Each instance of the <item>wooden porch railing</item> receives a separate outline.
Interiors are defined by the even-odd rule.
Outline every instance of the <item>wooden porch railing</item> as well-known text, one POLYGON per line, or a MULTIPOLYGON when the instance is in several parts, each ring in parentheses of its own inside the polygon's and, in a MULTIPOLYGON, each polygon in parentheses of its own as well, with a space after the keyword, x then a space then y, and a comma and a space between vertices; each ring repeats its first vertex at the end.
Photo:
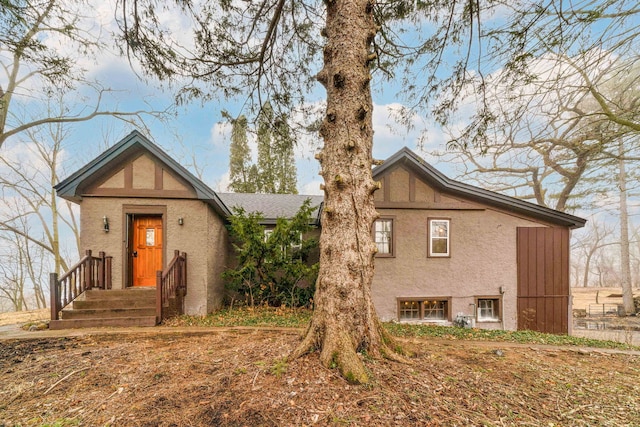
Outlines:
POLYGON ((177 250, 175 250, 174 257, 167 267, 164 271, 157 271, 156 278, 156 323, 159 325, 169 312, 170 298, 175 297, 174 302, 179 301, 177 309, 181 314, 183 310, 182 305, 182 298, 187 294, 187 255, 184 251, 182 254, 177 250))
POLYGON ((111 272, 112 260, 112 256, 106 256, 104 252, 99 252, 99 257, 94 257, 91 250, 87 250, 85 255, 82 259, 59 278, 56 273, 50 273, 50 296, 51 320, 58 320, 60 311, 85 291, 93 288, 106 289, 111 289, 112 285, 112 276, 111 272))

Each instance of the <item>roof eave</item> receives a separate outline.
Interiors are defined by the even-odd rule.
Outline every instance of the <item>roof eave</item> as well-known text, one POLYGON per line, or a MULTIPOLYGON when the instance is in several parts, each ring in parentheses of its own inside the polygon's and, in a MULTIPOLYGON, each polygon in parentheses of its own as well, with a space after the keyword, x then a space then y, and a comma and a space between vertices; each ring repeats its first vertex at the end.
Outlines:
POLYGON ((117 143, 102 153, 89 163, 53 187, 61 198, 78 203, 83 199, 78 192, 79 188, 89 179, 110 163, 118 160, 121 156, 125 156, 132 150, 140 149, 145 150, 184 178, 193 188, 198 199, 207 202, 220 214, 224 216, 231 215, 230 211, 214 191, 139 132, 134 130, 117 143))
POLYGON ((381 165, 373 169, 374 179, 387 170, 399 164, 404 164, 424 175, 431 184, 437 189, 446 193, 461 196, 466 199, 491 205, 496 207, 513 211, 535 218, 574 229, 584 227, 586 220, 582 218, 532 203, 519 199, 463 183, 450 179, 407 148, 404 147, 389 158, 381 165))

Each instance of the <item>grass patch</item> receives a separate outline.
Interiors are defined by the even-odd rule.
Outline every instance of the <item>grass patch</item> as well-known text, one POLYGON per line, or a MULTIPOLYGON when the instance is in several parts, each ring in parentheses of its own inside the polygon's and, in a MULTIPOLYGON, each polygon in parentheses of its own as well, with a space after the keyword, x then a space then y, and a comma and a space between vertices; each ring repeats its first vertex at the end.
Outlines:
POLYGON ((224 309, 205 316, 189 316, 185 315, 166 320, 165 324, 169 326, 190 326, 221 327, 244 326, 275 327, 282 327, 301 328, 307 326, 311 318, 312 311, 307 309, 280 307, 276 308, 270 307, 241 307, 243 308, 224 309))
POLYGON ((529 344, 542 344, 564 346, 584 346, 602 348, 633 350, 640 350, 640 347, 612 341, 607 341, 564 335, 559 335, 528 331, 513 331, 472 329, 435 325, 425 325, 397 323, 384 323, 385 328, 394 336, 402 337, 441 338, 455 340, 464 340, 510 342, 529 344))
MULTIPOLYGON (((454 340, 467 340, 522 343, 527 344, 542 344, 564 346, 575 346, 631 350, 640 350, 640 347, 612 341, 606 341, 563 335, 557 335, 528 331, 512 331, 473 329, 425 324, 412 324, 388 322, 383 324, 390 334, 399 337, 439 338, 454 340)), ((279 308, 267 307, 242 308, 224 309, 206 316, 181 316, 166 320, 165 324, 169 326, 194 326, 217 327, 248 326, 305 328, 308 324, 312 315, 312 311, 308 309, 279 307, 279 308)))

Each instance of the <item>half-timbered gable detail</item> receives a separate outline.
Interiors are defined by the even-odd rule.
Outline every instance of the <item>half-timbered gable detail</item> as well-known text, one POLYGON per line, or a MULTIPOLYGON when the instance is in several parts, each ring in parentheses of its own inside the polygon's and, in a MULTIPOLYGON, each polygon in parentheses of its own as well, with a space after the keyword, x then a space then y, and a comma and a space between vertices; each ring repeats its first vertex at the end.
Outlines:
POLYGON ((197 198, 196 192, 187 180, 176 174, 166 165, 148 153, 142 153, 133 158, 129 159, 114 172, 82 190, 83 195, 96 196, 144 197, 177 198, 197 198))

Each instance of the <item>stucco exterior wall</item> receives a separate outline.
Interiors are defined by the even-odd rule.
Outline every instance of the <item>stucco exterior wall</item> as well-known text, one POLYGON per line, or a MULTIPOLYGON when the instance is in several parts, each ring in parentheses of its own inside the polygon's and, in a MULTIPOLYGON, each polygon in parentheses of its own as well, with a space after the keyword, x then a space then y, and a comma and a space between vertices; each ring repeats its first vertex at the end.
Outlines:
POLYGON ((398 298, 450 298, 449 316, 451 320, 459 313, 474 315, 474 306, 477 297, 488 297, 501 298, 502 322, 487 322, 477 325, 484 328, 503 328, 513 330, 517 328, 516 310, 517 298, 516 227, 542 226, 532 221, 489 209, 482 210, 377 209, 381 215, 394 217, 395 249, 394 257, 376 257, 375 272, 372 288, 372 293, 377 312, 382 320, 398 320, 398 298), (450 258, 431 258, 427 256, 428 244, 428 219, 433 217, 450 219, 450 258))
MULTIPOLYGON (((479 327, 514 329, 518 327, 517 316, 517 227, 543 227, 558 223, 554 218, 532 210, 510 209, 515 206, 467 189, 463 191, 440 178, 421 163, 398 160, 373 171, 382 186, 374 195, 376 206, 381 215, 393 219, 393 254, 377 257, 372 293, 378 314, 383 320, 399 320, 398 299, 417 301, 425 308, 427 300, 447 299, 447 321, 453 320, 458 312, 475 317, 477 298, 498 299, 500 321, 484 322, 479 327), (428 222, 434 218, 450 220, 450 257, 428 257, 428 222)), ((129 154, 120 156, 112 152, 113 158, 86 177, 81 175, 101 163, 92 164, 68 181, 59 185, 64 197, 81 205, 81 250, 91 249, 96 255, 101 251, 112 257, 113 288, 118 289, 129 287, 128 261, 130 252, 127 248, 130 215, 160 215, 163 220, 163 268, 169 263, 175 250, 188 253, 188 289, 184 310, 189 314, 205 314, 221 307, 224 295, 224 284, 221 276, 225 269, 236 263, 223 218, 206 202, 216 199, 215 194, 195 178, 180 170, 169 157, 156 150, 141 135, 133 134, 115 147, 129 146, 129 154), (107 216, 110 230, 105 232, 102 221, 107 216)))
POLYGON ((95 253, 102 251, 113 257, 112 272, 114 289, 124 288, 128 286, 126 274, 126 221, 128 212, 137 212, 162 214, 164 222, 164 251, 163 268, 172 259, 175 249, 188 254, 188 291, 185 301, 185 313, 190 314, 205 314, 219 307, 222 296, 222 284, 219 272, 221 261, 226 261, 227 248, 226 231, 222 220, 205 202, 197 200, 94 197, 84 197, 81 204, 81 250, 90 249, 95 253), (103 232, 103 218, 106 214, 109 222, 109 232, 103 232), (178 218, 183 218, 183 225, 178 225, 178 218))
POLYGON ((372 296, 378 314, 383 321, 400 320, 399 300, 416 301, 421 308, 426 306, 425 301, 446 300, 448 312, 444 324, 453 321, 458 313, 472 317, 476 322, 478 298, 498 300, 499 320, 476 323, 476 326, 489 329, 517 329, 518 268, 517 261, 517 227, 547 227, 551 224, 483 203, 469 200, 438 190, 429 183, 428 177, 398 164, 376 177, 382 185, 375 195, 376 208, 382 217, 393 219, 393 255, 381 254, 376 257, 372 296), (450 257, 430 257, 428 253, 429 237, 429 219, 446 219, 450 221, 450 257))
POLYGON ((228 232, 224 224, 216 214, 210 209, 208 215, 207 245, 209 262, 207 272, 207 278, 209 285, 207 299, 207 311, 210 312, 218 309, 222 307, 225 292, 222 274, 228 267, 231 248, 230 246, 228 232))

